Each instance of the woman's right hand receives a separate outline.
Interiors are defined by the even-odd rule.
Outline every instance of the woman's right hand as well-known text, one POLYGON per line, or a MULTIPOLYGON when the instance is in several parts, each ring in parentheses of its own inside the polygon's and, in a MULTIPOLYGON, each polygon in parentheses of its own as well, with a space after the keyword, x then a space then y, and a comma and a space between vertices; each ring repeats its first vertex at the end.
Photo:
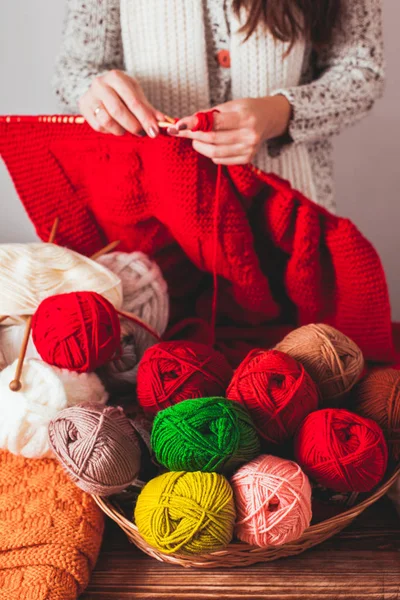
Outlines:
POLYGON ((89 90, 79 99, 79 108, 86 121, 97 131, 117 135, 122 135, 127 131, 139 137, 146 135, 155 138, 159 132, 157 121, 165 121, 165 115, 153 107, 146 98, 141 87, 137 81, 122 71, 112 70, 107 73, 94 79, 89 90))

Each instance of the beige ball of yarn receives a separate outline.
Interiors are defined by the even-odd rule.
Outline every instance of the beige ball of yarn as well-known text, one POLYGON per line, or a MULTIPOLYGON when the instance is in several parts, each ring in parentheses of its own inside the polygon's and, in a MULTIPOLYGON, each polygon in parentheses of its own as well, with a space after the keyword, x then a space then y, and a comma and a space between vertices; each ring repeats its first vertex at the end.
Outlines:
POLYGON ((359 379, 364 367, 364 359, 360 348, 348 337, 331 326, 323 324, 311 324, 299 328, 290 333, 276 346, 277 350, 288 354, 301 363, 318 386, 325 406, 339 403, 345 394, 349 392, 359 379))
POLYGON ((0 448, 28 458, 52 457, 48 439, 48 426, 51 420, 55 418, 60 411, 69 406, 74 406, 83 402, 95 404, 101 406, 107 402, 108 396, 99 378, 93 373, 77 373, 52 367, 41 361, 33 359, 27 359, 24 363, 21 378, 22 387, 20 391, 14 392, 9 389, 9 384, 14 378, 17 361, 3 370, 0 374, 0 448))
MULTIPOLYGON (((18 357, 20 352, 25 331, 25 324, 17 324, 19 325, 0 326, 0 371, 2 370, 14 362, 18 357)), ((40 359, 40 356, 37 351, 33 342, 32 337, 30 337, 29 340, 26 353, 26 358, 33 358, 40 359)))
MULTIPOLYGON (((123 310, 131 313, 138 317, 147 324, 160 336, 165 332, 169 317, 169 302, 167 285, 157 264, 147 256, 140 252, 127 253, 115 252, 100 257, 97 261, 121 279, 123 292, 123 310)), ((110 389, 116 390, 136 383, 138 363, 146 350, 157 342, 155 338, 140 326, 126 319, 121 319, 121 329, 122 353, 120 357, 112 362, 99 372, 110 389)))
MULTIPOLYGON (((28 244, 0 244, 0 316, 8 315, 16 320, 27 315, 33 315, 42 300, 53 295, 77 291, 94 291, 105 297, 117 308, 122 307, 122 287, 119 277, 97 262, 66 248, 47 243, 32 243, 28 244)), ((10 324, 9 318, 5 323, 10 324)))

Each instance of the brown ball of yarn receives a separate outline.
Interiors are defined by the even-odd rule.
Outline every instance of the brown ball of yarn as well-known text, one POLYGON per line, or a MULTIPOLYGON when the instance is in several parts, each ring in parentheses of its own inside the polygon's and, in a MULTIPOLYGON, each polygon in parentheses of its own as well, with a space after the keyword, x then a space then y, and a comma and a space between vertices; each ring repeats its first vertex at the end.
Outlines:
POLYGON ((390 454, 396 461, 400 460, 400 371, 393 369, 387 368, 370 372, 359 384, 355 390, 355 411, 362 416, 372 419, 379 424, 383 431, 387 442, 390 454))
POLYGON ((318 386, 325 406, 329 406, 339 404, 342 398, 357 382, 364 368, 364 359, 360 348, 348 337, 331 326, 323 324, 311 324, 299 328, 290 333, 276 346, 277 350, 287 353, 302 364, 318 386))
POLYGON ((49 440, 56 457, 78 487, 91 494, 102 496, 107 496, 121 492, 129 486, 138 476, 140 469, 141 452, 139 439, 130 421, 120 407, 99 407, 95 405, 79 405, 62 410, 49 426, 49 440))

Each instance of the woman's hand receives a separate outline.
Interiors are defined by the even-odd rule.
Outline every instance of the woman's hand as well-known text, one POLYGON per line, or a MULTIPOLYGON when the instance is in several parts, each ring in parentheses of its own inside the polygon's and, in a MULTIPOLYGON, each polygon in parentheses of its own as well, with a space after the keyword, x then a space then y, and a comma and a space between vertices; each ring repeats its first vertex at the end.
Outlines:
POLYGON ((288 100, 282 95, 276 96, 235 100, 215 107, 219 112, 214 114, 214 132, 193 132, 189 130, 196 126, 196 116, 192 116, 181 119, 172 127, 168 129, 168 133, 175 136, 188 138, 193 140, 193 148, 200 153, 212 159, 215 164, 231 165, 251 163, 262 143, 267 140, 286 134, 291 116, 291 106, 288 100))
POLYGON ((94 79, 89 90, 80 98, 79 107, 82 114, 95 131, 117 135, 122 135, 127 131, 138 136, 147 135, 155 139, 159 132, 157 121, 165 121, 165 116, 150 105, 137 81, 122 71, 114 70, 94 79))

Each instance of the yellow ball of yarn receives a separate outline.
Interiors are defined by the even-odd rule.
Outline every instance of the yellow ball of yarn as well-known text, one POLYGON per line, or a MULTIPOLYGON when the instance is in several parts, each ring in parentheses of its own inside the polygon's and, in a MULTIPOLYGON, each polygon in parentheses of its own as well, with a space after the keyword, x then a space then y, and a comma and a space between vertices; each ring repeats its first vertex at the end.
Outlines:
POLYGON ((147 483, 140 494, 135 509, 135 521, 141 535, 149 545, 166 554, 205 554, 225 548, 232 539, 234 523, 236 518, 232 489, 224 476, 213 472, 185 472, 181 471, 162 474, 147 483))

